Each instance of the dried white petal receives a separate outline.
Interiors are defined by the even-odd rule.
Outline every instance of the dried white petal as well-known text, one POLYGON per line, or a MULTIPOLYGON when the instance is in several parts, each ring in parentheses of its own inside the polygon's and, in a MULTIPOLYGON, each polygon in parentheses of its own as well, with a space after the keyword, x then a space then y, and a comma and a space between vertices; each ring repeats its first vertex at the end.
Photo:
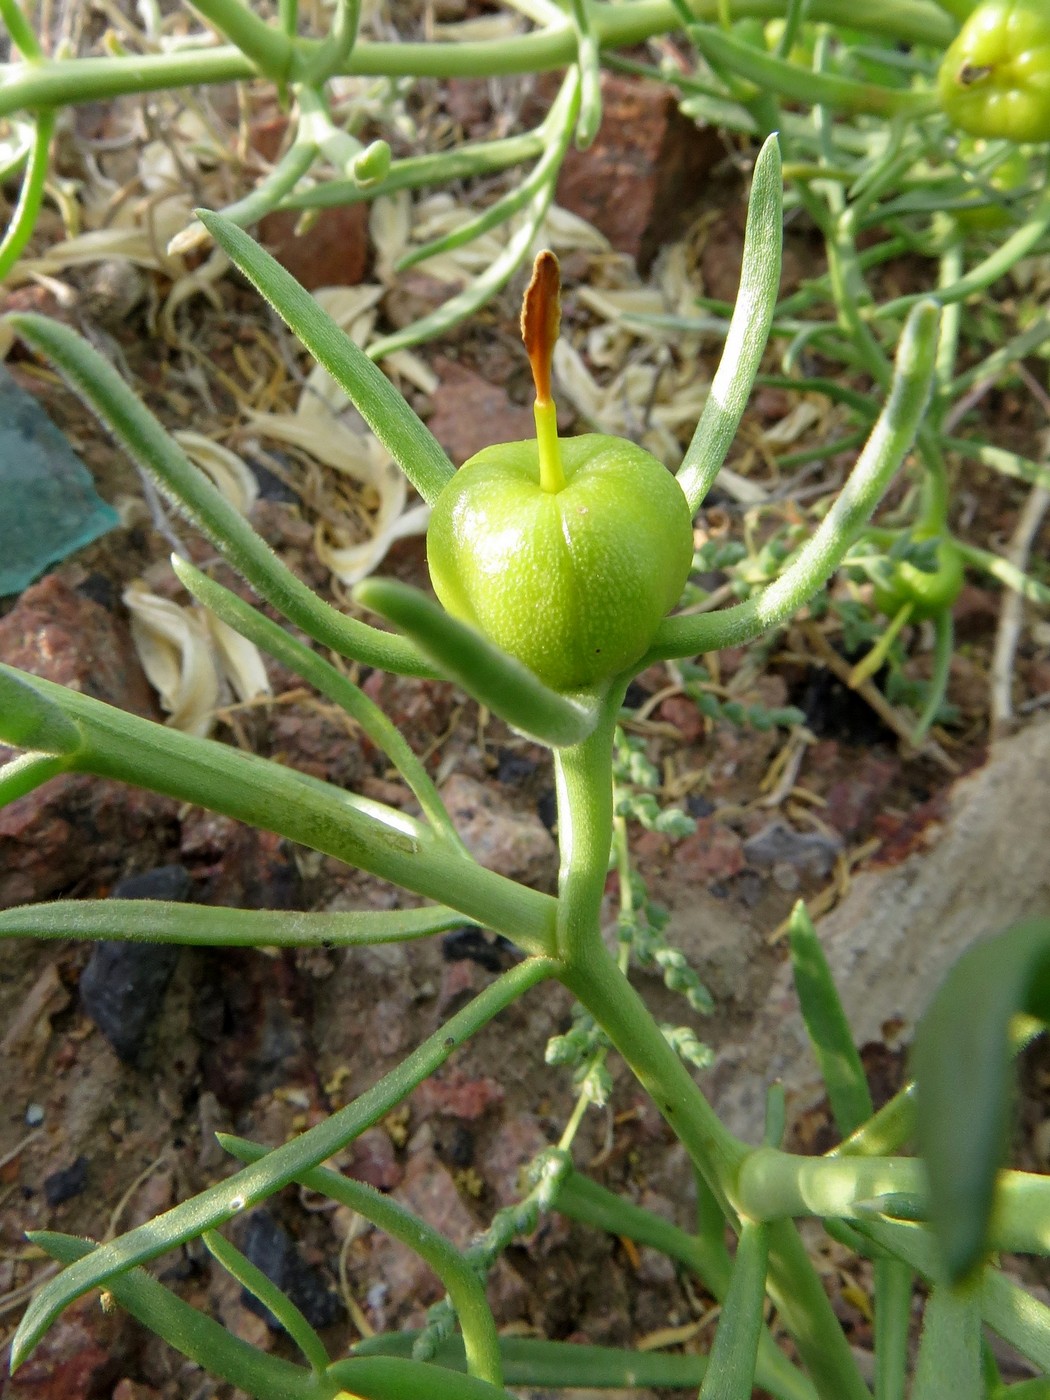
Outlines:
POLYGON ((123 594, 123 600, 131 615, 131 632, 133 643, 147 677, 159 696, 171 727, 199 736, 207 736, 214 724, 214 711, 219 702, 220 688, 208 630, 199 613, 153 594, 144 582, 137 580, 128 585, 123 594))
POLYGON ((177 430, 172 434, 188 456, 210 479, 226 500, 243 515, 248 515, 258 496, 257 478, 241 457, 230 449, 198 433, 188 430, 177 430))

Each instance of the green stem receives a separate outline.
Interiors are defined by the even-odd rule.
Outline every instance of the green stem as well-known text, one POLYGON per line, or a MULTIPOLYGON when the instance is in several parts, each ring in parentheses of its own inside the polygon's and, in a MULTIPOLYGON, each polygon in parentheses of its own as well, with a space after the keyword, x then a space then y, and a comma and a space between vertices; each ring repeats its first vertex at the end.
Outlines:
POLYGON ((285 83, 290 75, 296 52, 295 46, 286 32, 263 21, 246 5, 236 0, 190 0, 193 7, 224 37, 230 41, 258 72, 271 78, 280 85, 285 83))
POLYGON ((42 202, 49 166, 49 150, 55 123, 55 114, 51 109, 37 113, 28 164, 24 174, 17 204, 0 246, 0 283, 5 279, 22 253, 32 233, 42 202))
MULTIPOLYGON (((0 91, 0 117, 20 110, 103 101, 123 94, 246 80, 256 76, 256 65, 238 49, 232 46, 115 58, 78 58, 14 67, 0 91)), ((387 77, 485 77, 559 69, 575 61, 577 50, 576 30, 569 25, 516 36, 513 43, 498 40, 457 43, 376 43, 356 45, 345 66, 346 73, 387 77)), ((809 11, 811 20, 863 26, 896 42, 947 46, 956 32, 951 20, 923 0, 886 0, 860 13, 854 0, 816 0, 809 11)), ((672 0, 636 0, 629 6, 597 2, 591 6, 591 22, 602 48, 628 48, 680 26, 672 0)), ((733 17, 775 18, 783 13, 785 0, 734 0, 733 17)), ((698 21, 716 19, 719 0, 693 0, 691 8, 698 21)))
POLYGON ((581 743, 555 751, 554 758, 560 853, 557 948, 569 967, 585 961, 600 945, 600 912, 611 848, 613 819, 612 740, 626 686, 614 685, 604 701, 596 727, 581 743))
MULTIPOLYGON (((516 940, 529 952, 547 952, 553 944, 555 900, 478 866, 414 818, 257 756, 160 726, 48 681, 32 677, 32 686, 79 724, 84 744, 71 758, 71 768, 129 782, 281 834, 460 911, 470 919, 516 940)), ((19 676, 0 665, 0 676, 19 676)))
MULTIPOLYGON (((309 1190, 340 1202, 416 1253, 444 1284, 460 1322, 464 1339, 468 1373, 498 1386, 503 1384, 499 1339, 482 1283, 461 1252, 427 1222, 373 1187, 329 1169, 320 1167, 304 1173, 298 1181, 309 1190)), ((226 1134, 218 1134, 220 1144, 241 1162, 252 1163, 266 1156, 266 1147, 226 1134)))
POLYGON ((260 1203, 326 1160, 405 1099, 415 1086, 442 1065, 453 1051, 531 987, 555 974, 556 965, 548 959, 532 958, 502 975, 405 1058, 400 1065, 351 1103, 299 1137, 268 1153, 266 1157, 91 1253, 44 1286, 27 1309, 12 1344, 11 1365, 16 1370, 63 1309, 87 1291, 194 1238, 260 1203))

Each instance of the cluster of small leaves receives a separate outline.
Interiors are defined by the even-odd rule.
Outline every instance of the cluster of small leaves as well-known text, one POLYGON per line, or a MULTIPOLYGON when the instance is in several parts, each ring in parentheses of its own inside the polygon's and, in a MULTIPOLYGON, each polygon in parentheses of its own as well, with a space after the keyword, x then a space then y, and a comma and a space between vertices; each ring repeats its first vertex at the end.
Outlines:
POLYGON ((604 1054, 610 1047, 610 1042, 591 1017, 580 1005, 573 1008, 573 1024, 567 1032, 551 1037, 548 1041, 545 1052, 545 1062, 549 1065, 571 1068, 573 1086, 577 1091, 586 1093, 590 1101, 600 1108, 607 1102, 612 1089, 612 1080, 604 1061, 604 1054))
POLYGON ((680 949, 673 946, 666 937, 666 929, 670 919, 669 910, 650 899, 644 880, 635 872, 631 870, 631 908, 623 907, 618 920, 618 936, 620 943, 628 945, 632 954, 640 965, 659 968, 668 989, 683 996, 695 1012, 706 1014, 713 1010, 713 1001, 709 992, 680 949))
POLYGON ((697 1069, 704 1070, 710 1068, 714 1060, 714 1053, 710 1046, 700 1040, 692 1028, 685 1026, 672 1026, 668 1024, 661 1024, 661 1031, 670 1046, 683 1061, 697 1069))
POLYGON ((878 587, 889 587, 901 563, 908 563, 923 572, 936 573, 938 566, 937 548, 939 541, 936 537, 919 540, 908 534, 901 534, 894 539, 887 551, 869 541, 861 540, 843 562, 843 571, 856 582, 872 582, 878 587))
POLYGON ((695 820, 678 807, 661 807, 657 794, 662 786, 659 771, 646 755, 644 741, 617 728, 614 740, 613 772, 614 780, 614 810, 616 815, 637 822, 646 829, 677 838, 691 835, 695 830, 695 820))
MULTIPOLYGON (((465 1252, 465 1259, 483 1283, 500 1257, 515 1240, 534 1233, 542 1216, 553 1209, 560 1186, 573 1167, 571 1154, 565 1149, 552 1146, 541 1151, 522 1171, 522 1178, 531 1188, 522 1199, 496 1212, 488 1228, 475 1239, 465 1252)), ((421 1361, 433 1360, 441 1344, 453 1334, 456 1326, 456 1313, 450 1299, 446 1296, 427 1310, 425 1325, 413 1345, 413 1359, 421 1361)))
POLYGON ((679 667, 683 680, 683 693, 693 700, 701 714, 712 721, 725 720, 736 726, 766 732, 774 728, 790 728, 805 722, 805 714, 795 706, 767 707, 758 702, 747 705, 735 700, 722 700, 711 690, 712 680, 705 666, 692 662, 682 662, 679 667))

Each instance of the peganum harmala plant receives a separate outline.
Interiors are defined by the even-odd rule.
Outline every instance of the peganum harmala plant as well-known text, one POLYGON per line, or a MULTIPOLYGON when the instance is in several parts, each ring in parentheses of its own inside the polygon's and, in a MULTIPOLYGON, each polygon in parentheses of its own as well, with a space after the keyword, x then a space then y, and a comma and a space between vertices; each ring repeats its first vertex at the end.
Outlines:
POLYGON ((710 1400, 745 1400, 755 1385, 780 1400, 861 1400, 871 1394, 793 1222, 812 1215, 873 1263, 876 1316, 875 1394, 883 1400, 906 1394, 913 1291, 928 1292, 911 1395, 917 1400, 1042 1394, 1050 1368, 1050 1311, 1001 1273, 988 1251, 1048 1252, 1050 1188, 1044 1178, 999 1171, 1011 1048, 1050 1014, 1050 924, 1031 922, 973 950, 958 966, 919 1035, 917 1080, 876 1115, 812 925, 800 905, 791 924, 797 986, 843 1141, 822 1159, 781 1152, 783 1102, 771 1092, 765 1143, 754 1148, 724 1129, 687 1066, 704 1063, 694 1036, 656 1024, 627 977, 633 954, 653 960, 695 1007, 704 990, 635 900, 622 806, 614 806, 614 752, 621 779, 626 760, 614 731, 627 684, 646 665, 741 643, 784 621, 827 581, 867 521, 918 432, 936 365, 939 309, 929 300, 910 311, 883 409, 841 494, 819 527, 769 587, 722 613, 660 618, 642 604, 682 583, 678 537, 715 477, 733 436, 764 348, 780 278, 781 180, 777 143, 768 140, 755 166, 739 301, 709 400, 676 478, 659 479, 661 496, 636 511, 631 488, 651 489, 653 465, 610 439, 558 443, 546 370, 558 315, 553 267, 542 258, 524 320, 537 380, 537 442, 487 449, 481 475, 456 476, 440 447, 379 371, 275 262, 228 220, 202 213, 207 229, 344 389, 436 514, 432 547, 447 573, 439 590, 459 619, 419 592, 385 580, 360 584, 357 601, 399 627, 395 635, 334 611, 298 582, 195 468, 104 361, 71 330, 33 315, 10 318, 27 343, 53 361, 124 444, 267 602, 315 641, 344 657, 402 674, 448 677, 551 752, 556 774, 562 864, 555 898, 481 868, 462 844, 425 768, 382 712, 324 658, 181 558, 173 564, 190 593, 348 712, 400 772, 420 803, 417 818, 232 748, 178 733, 10 667, 0 667, 0 737, 25 751, 0 771, 0 801, 10 801, 64 770, 120 778, 270 829, 432 900, 423 910, 302 915, 137 901, 59 902, 0 913, 0 934, 247 945, 364 944, 421 937, 469 919, 514 941, 526 955, 355 1101, 277 1150, 223 1137, 241 1171, 106 1245, 43 1231, 33 1241, 66 1266, 31 1302, 12 1345, 16 1370, 65 1306, 96 1286, 200 1366, 260 1400, 507 1400, 509 1384, 682 1387, 710 1400), (549 978, 563 983, 580 1003, 575 1029, 550 1056, 574 1061, 582 1096, 560 1142, 534 1164, 531 1190, 464 1253, 392 1199, 321 1165, 397 1104, 499 1011, 549 978), (671 1356, 500 1337, 485 1299, 484 1275, 502 1248, 548 1209, 658 1248, 699 1278, 723 1306, 710 1355, 671 1356), (420 1335, 377 1335, 335 1360, 300 1312, 219 1233, 223 1225, 294 1181, 345 1204, 419 1253, 448 1289, 420 1335), (574 1169, 570 1145, 586 1104, 603 1093, 602 1067, 611 1046, 622 1056, 689 1154, 699 1178, 698 1229, 685 1232, 605 1190, 574 1169), (300 1365, 257 1351, 172 1294, 144 1268, 165 1252, 196 1238, 279 1319, 303 1357, 300 1365), (485 615, 486 549, 517 528, 519 548, 496 553, 498 570, 534 552, 542 565, 568 534, 567 554, 541 585, 526 567, 513 573, 512 621, 537 620, 506 632, 514 657, 491 640, 506 620, 485 615), (1034 1364, 1045 1380, 1003 1389, 981 1329, 994 1330, 1034 1364), (616 956, 604 943, 599 914, 611 851, 621 880, 621 915, 616 956), (778 1349, 764 1323, 767 1297, 793 1342, 797 1362, 778 1349), (926 1161, 900 1154, 917 1136, 926 1161), (557 622, 553 634, 538 625, 546 607, 557 622), (586 615, 572 608, 577 591, 590 600, 586 615))

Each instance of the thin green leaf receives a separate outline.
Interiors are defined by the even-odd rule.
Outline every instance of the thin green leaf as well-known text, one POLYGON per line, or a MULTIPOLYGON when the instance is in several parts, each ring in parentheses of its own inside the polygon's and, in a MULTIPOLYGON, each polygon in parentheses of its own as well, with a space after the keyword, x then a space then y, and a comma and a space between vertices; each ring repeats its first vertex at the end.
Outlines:
POLYGON ((1009 1135, 1012 1074, 1009 1029, 1011 1018, 1019 1011, 1050 1019, 1050 920, 1029 920, 971 948, 953 967, 918 1026, 912 1053, 912 1066, 917 1085, 917 1134, 929 1177, 933 1225, 952 1281, 963 1278, 979 1263, 985 1250, 997 1174, 1009 1135))
POLYGON ((17 204, 0 245, 0 282, 5 279, 21 255, 34 229, 41 206, 49 168, 49 152, 55 124, 55 113, 47 109, 36 114, 28 165, 24 174, 17 204))
POLYGON ((768 137, 756 161, 749 204, 739 291, 723 353, 698 424, 677 475, 692 511, 696 512, 724 462, 742 416, 766 345, 780 282, 782 241, 782 184, 779 146, 776 136, 768 137))
POLYGON ((0 937, 123 941, 208 946, 277 947, 368 946, 421 938, 462 926, 463 914, 442 906, 410 910, 368 910, 333 913, 241 909, 154 900, 113 899, 84 901, 70 900, 21 906, 0 911, 0 937))
MULTIPOLYGON (((368 355, 376 361, 398 350, 418 344, 446 332, 477 311, 506 285, 524 261, 538 234, 553 197, 560 154, 542 182, 538 183, 526 206, 522 222, 487 269, 462 290, 445 301, 434 311, 400 330, 374 341, 368 348, 368 355)), ((567 143, 569 127, 563 135, 567 143)))
POLYGON ((913 1284, 913 1273, 907 1264, 892 1259, 880 1258, 875 1261, 875 1361, 874 1400, 904 1400, 909 1354, 913 1284))
POLYGON ((967 566, 974 568, 994 578, 1023 597, 1044 607, 1050 607, 1050 587, 1029 575, 1010 561, 1003 558, 991 551, 960 541, 955 541, 967 566))
POLYGON ((416 796, 424 813, 435 829, 465 851, 461 840, 430 776, 399 730, 373 700, 332 665, 285 632, 283 628, 179 556, 172 555, 172 568, 189 592, 229 626, 296 673, 345 710, 381 752, 385 753, 416 796))
MULTIPOLYGON (((262 1352, 238 1338, 213 1319, 178 1298, 141 1268, 108 1278, 105 1289, 129 1314, 215 1378, 230 1382, 260 1400, 318 1400, 316 1381, 308 1370, 262 1352)), ((59 1261, 73 1266, 98 1254, 101 1248, 88 1241, 52 1232, 30 1232, 30 1241, 59 1261)), ((12 1371, 21 1363, 12 1359, 12 1371)))
POLYGON ((149 1261, 258 1204, 334 1154, 403 1100, 419 1082, 445 1061, 452 1051, 525 991, 554 972, 555 965, 544 959, 531 959, 502 975, 426 1040, 398 1066, 350 1104, 310 1130, 273 1151, 263 1159, 73 1263, 38 1292, 24 1314, 11 1346, 12 1370, 20 1366, 65 1307, 93 1287, 119 1285, 125 1271, 149 1261))
POLYGON ((817 104, 850 112, 867 112, 887 117, 903 112, 918 114, 929 110, 933 104, 926 90, 895 89, 843 77, 830 73, 818 73, 781 59, 712 26, 691 26, 691 36, 704 57, 715 66, 725 68, 760 87, 763 92, 776 93, 794 102, 802 102, 809 106, 817 104))
POLYGON ((455 471, 447 455, 383 373, 372 362, 283 267, 244 232, 215 213, 199 210, 198 216, 235 265, 274 308, 305 347, 344 390, 380 442, 395 459, 424 500, 432 505, 455 471))
POLYGON ((355 599, 404 630, 443 673, 517 729, 552 747, 578 744, 592 732, 600 715, 597 704, 575 700, 551 690, 521 663, 497 649, 479 633, 448 615, 439 605, 418 590, 390 580, 371 579, 358 584, 354 591, 355 599))
POLYGON ((83 746, 83 737, 78 725, 35 687, 33 677, 20 675, 5 669, 0 674, 0 741, 13 746, 53 755, 72 755, 83 746))
POLYGON ((587 150, 593 143, 602 122, 601 65, 600 45, 591 22, 587 0, 572 0, 571 11, 577 38, 577 62, 579 71, 581 100, 579 120, 576 129, 575 145, 578 150, 587 150))
MULTIPOLYGON (((422 1218, 374 1188, 330 1169, 318 1167, 300 1176, 300 1184, 348 1207, 419 1255, 444 1284, 463 1331, 468 1373, 496 1384, 502 1384, 502 1367, 497 1329, 486 1300, 484 1284, 461 1251, 422 1218)), ((226 1134, 216 1134, 221 1147, 242 1162, 252 1163, 266 1156, 266 1147, 226 1134)))
POLYGON ((0 0, 0 17, 13 43, 24 59, 30 63, 40 61, 43 56, 38 40, 23 11, 17 0, 0 0))
POLYGON ((708 1367, 698 1400, 750 1400, 753 1389, 757 1351, 762 1328, 769 1243, 767 1225, 746 1220, 742 1226, 730 1283, 710 1354, 708 1367))
POLYGON ((299 1309, 286 1294, 240 1251, 216 1231, 208 1230, 201 1237, 206 1249, 241 1286, 268 1310, 296 1345, 316 1374, 322 1374, 328 1367, 330 1358, 320 1337, 299 1309))
POLYGON ((802 900, 796 903, 789 921, 789 935, 793 977, 804 1020, 826 1087, 837 1129, 844 1138, 872 1116, 873 1106, 863 1066, 818 935, 802 900))
POLYGON ((525 206, 557 173, 566 152, 571 125, 579 103, 580 84, 577 70, 573 67, 566 77, 544 124, 551 137, 535 167, 523 181, 476 216, 442 236, 413 249, 398 261, 397 271, 404 271, 429 258, 463 246, 505 221, 525 206))
POLYGON ((960 1293, 944 1284, 935 1287, 926 1302, 915 1378, 911 1394, 913 1400, 957 1400, 980 1396, 982 1392, 982 1371, 980 1349, 981 1319, 979 1293, 975 1290, 960 1293))
POLYGON ((667 618, 659 627, 652 647, 643 662, 689 656, 742 643, 784 622, 828 580, 869 518, 913 443, 928 402, 936 348, 939 310, 929 299, 914 309, 902 333, 892 385, 886 402, 851 475, 821 523, 784 573, 758 596, 727 610, 699 616, 667 618))
POLYGON ((326 1379, 339 1384, 357 1400, 516 1400, 505 1389, 476 1378, 444 1370, 438 1366, 409 1359, 380 1356, 356 1356, 336 1363, 329 1368, 326 1379))
MULTIPOLYGON (((188 514, 238 572, 275 608, 309 635, 340 654, 374 666, 405 674, 429 674, 429 669, 415 650, 403 640, 340 614, 291 573, 203 473, 195 467, 109 363, 74 331, 59 323, 34 314, 11 315, 7 320, 30 345, 53 361, 72 386, 140 464, 155 476, 166 495, 188 514)), ((239 229, 236 234, 256 246, 239 229)))
POLYGON ((0 809, 32 791, 55 776, 68 770, 69 764, 64 758, 45 753, 29 752, 19 755, 0 767, 0 809))
POLYGON ((1045 489, 1050 489, 1050 465, 1036 461, 1018 454, 982 441, 952 437, 943 437, 941 441, 944 448, 969 459, 975 460, 1003 475, 1041 486, 1045 489))

